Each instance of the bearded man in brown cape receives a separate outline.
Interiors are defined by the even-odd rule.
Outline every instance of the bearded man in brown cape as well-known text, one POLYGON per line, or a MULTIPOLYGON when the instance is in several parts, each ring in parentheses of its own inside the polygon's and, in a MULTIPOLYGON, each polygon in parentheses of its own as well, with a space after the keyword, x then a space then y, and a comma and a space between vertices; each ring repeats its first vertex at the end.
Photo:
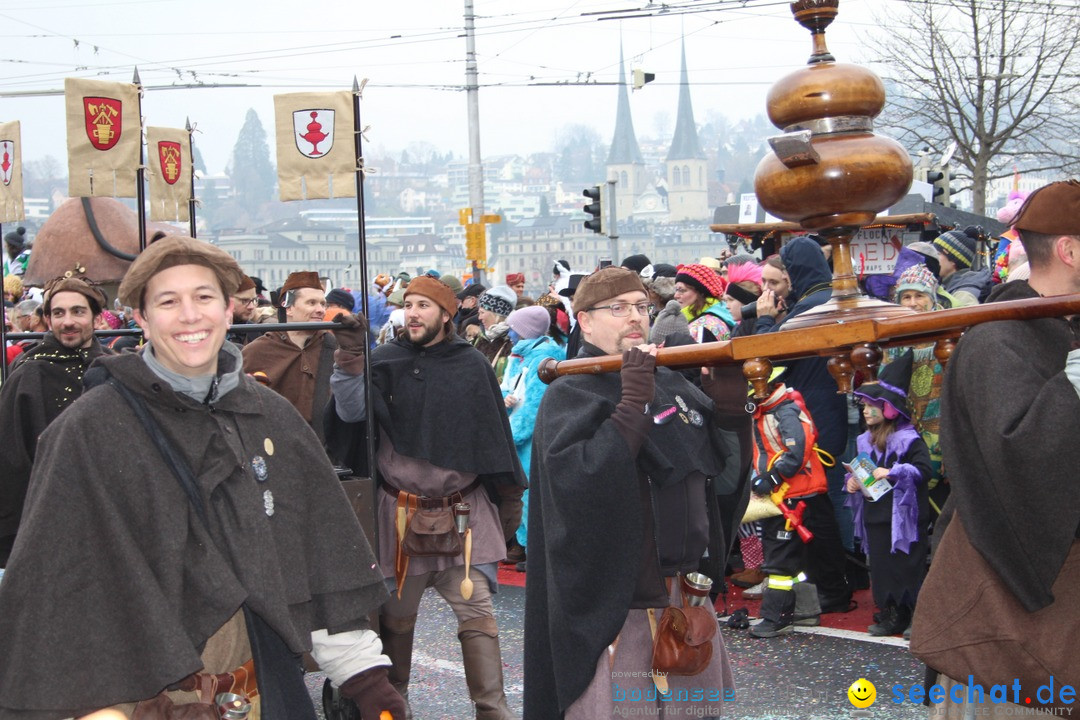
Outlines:
POLYGON ((101 290, 81 279, 63 277, 49 284, 44 297, 43 312, 49 330, 41 341, 18 358, 0 393, 0 465, 4 469, 0 477, 0 567, 5 567, 18 528, 39 436, 50 423, 82 393, 83 374, 95 358, 107 352, 94 335, 93 331, 105 303, 105 296, 101 290))
POLYGON ((220 249, 188 237, 165 237, 138 255, 120 287, 120 300, 133 307, 147 342, 142 352, 104 358, 87 372, 88 391, 45 431, 39 445, 22 524, 0 592, 0 720, 47 720, 77 716, 110 706, 131 717, 165 717, 170 703, 201 704, 199 717, 216 717, 215 693, 232 692, 260 705, 263 720, 314 720, 316 715, 303 680, 300 652, 309 651, 345 696, 357 702, 363 720, 379 720, 382 710, 402 720, 405 704, 387 680, 388 660, 366 618, 386 597, 382 579, 355 515, 314 433, 286 400, 242 373, 240 351, 225 338, 241 273, 235 261, 220 249))

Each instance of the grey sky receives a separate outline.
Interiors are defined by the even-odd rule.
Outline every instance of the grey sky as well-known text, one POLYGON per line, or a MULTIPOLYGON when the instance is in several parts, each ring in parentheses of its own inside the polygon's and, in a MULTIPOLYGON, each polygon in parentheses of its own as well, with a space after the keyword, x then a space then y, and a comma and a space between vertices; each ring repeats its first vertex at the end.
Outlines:
MULTIPOLYGON (((144 96, 142 111, 146 124, 181 127, 188 115, 200 132, 194 136, 211 173, 223 171, 247 109, 255 108, 272 140, 274 93, 316 89, 348 89, 354 75, 370 80, 361 110, 364 123, 371 126, 369 152, 398 151, 420 141, 465 157, 467 146, 462 0, 326 1, 316 3, 293 0, 1 0, 0 5, 0 92, 62 90, 64 77, 77 76, 129 82, 136 64, 146 87, 182 82, 252 84, 251 88, 154 90, 144 96)), ((747 6, 714 0, 676 0, 668 4, 713 11, 601 22, 581 14, 635 8, 660 9, 646 0, 476 0, 482 148, 484 155, 550 150, 558 130, 574 122, 594 127, 607 142, 614 126, 616 88, 609 86, 529 87, 529 82, 576 82, 589 76, 601 82, 616 81, 620 37, 629 67, 641 67, 657 75, 656 81, 630 97, 638 137, 657 134, 658 116, 667 113, 670 134, 677 99, 680 35, 685 34, 694 109, 699 123, 713 111, 734 119, 763 113, 769 84, 807 61, 810 35, 794 23, 786 2, 748 0, 747 6)), ((25 159, 52 155, 66 165, 63 97, 0 97, 0 121, 21 120, 25 159)), ((840 61, 862 62, 867 55, 860 40, 873 29, 873 9, 893 0, 842 0, 839 18, 828 34, 830 48, 840 61)))

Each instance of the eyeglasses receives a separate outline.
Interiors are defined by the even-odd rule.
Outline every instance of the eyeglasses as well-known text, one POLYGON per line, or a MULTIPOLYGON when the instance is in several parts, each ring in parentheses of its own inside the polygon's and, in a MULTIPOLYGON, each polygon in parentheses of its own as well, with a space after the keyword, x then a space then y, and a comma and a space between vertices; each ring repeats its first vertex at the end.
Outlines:
POLYGON ((253 306, 257 304, 258 298, 251 298, 247 299, 234 296, 233 298, 236 303, 240 305, 247 306, 253 306))
POLYGON ((648 316, 654 309, 654 305, 648 302, 643 301, 638 303, 615 303, 604 306, 597 306, 587 309, 588 313, 595 310, 608 309, 614 317, 626 317, 630 315, 631 308, 635 308, 639 315, 648 316))

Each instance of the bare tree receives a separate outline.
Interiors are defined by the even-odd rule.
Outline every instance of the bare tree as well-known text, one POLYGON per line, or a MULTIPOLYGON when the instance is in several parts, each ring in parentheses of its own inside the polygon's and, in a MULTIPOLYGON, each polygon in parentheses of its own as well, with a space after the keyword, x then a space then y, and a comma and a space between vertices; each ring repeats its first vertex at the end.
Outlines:
POLYGON ((1015 166, 1026 172, 1060 174, 1080 169, 1080 156, 1076 142, 1080 105, 1080 7, 1072 0, 907 0, 886 3, 889 9, 876 23, 882 29, 874 38, 878 62, 888 67, 889 103, 878 120, 913 151, 928 146, 940 151, 955 140, 957 147, 953 162, 960 180, 969 182, 975 213, 984 214, 988 182, 1011 174, 1015 166))

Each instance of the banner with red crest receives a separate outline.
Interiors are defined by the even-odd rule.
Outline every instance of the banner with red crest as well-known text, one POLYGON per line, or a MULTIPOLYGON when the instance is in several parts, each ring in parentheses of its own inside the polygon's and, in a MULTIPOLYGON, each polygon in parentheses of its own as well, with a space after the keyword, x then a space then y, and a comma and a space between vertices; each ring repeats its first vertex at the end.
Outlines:
POLYGON ((136 197, 136 173, 139 162, 141 141, 141 125, 138 87, 134 84, 67 78, 65 82, 69 173, 69 195, 73 197, 107 196, 114 197, 136 197))
POLYGON ((281 201, 348 197, 356 197, 355 176, 357 164, 355 153, 352 94, 349 90, 329 93, 291 93, 274 95, 278 182, 281 201))
POLYGON ((191 153, 190 132, 185 129, 154 127, 148 126, 146 130, 147 140, 147 170, 149 189, 150 221, 189 222, 189 202, 192 190, 191 171, 191 153))
POLYGON ((21 130, 19 121, 0 123, 0 223, 19 222, 25 220, 22 178, 22 161, 21 130))

